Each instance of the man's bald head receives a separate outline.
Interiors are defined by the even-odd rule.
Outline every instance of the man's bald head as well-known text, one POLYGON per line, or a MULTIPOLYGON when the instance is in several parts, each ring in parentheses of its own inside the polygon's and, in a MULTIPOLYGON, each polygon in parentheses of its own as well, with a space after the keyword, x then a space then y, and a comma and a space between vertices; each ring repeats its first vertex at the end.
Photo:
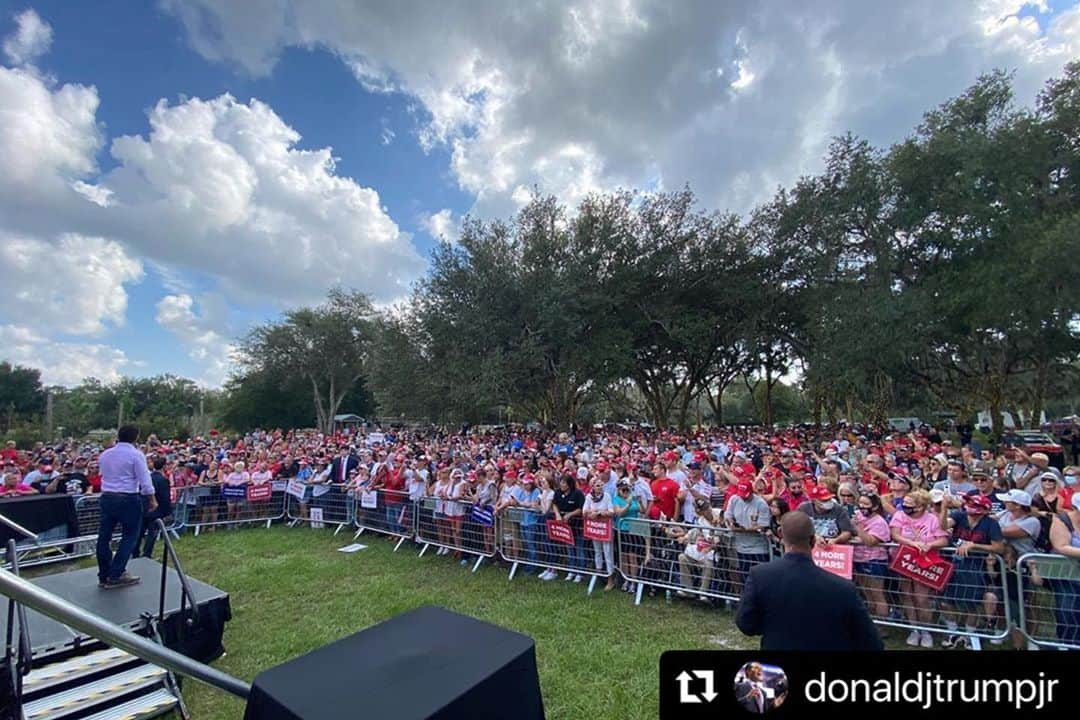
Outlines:
POLYGON ((787 551, 796 551, 809 552, 814 542, 814 526, 812 520, 806 513, 799 511, 794 511, 786 514, 781 521, 783 543, 787 551))

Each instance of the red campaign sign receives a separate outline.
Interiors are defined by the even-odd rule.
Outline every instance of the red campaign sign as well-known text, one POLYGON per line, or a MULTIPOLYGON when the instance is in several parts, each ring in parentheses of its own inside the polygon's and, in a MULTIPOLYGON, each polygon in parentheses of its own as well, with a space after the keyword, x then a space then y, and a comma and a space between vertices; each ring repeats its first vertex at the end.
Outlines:
POLYGON ((897 549, 890 562, 889 568, 893 571, 902 576, 929 587, 938 592, 942 591, 948 583, 954 568, 953 563, 943 558, 934 550, 924 554, 910 546, 902 546, 897 549))
POLYGON ((562 521, 551 519, 546 520, 548 538, 553 542, 570 545, 574 545, 574 539, 572 529, 568 523, 562 521))
POLYGON ((270 499, 272 494, 272 486, 268 483, 263 484, 255 484, 247 486, 247 501, 264 501, 270 499))
POLYGON ((824 570, 849 580, 853 578, 853 548, 848 545, 827 545, 823 547, 815 547, 812 551, 812 558, 815 565, 824 570))
POLYGON ((175 504, 177 503, 180 491, 180 488, 174 486, 170 488, 170 499, 171 503, 175 504))
POLYGON ((612 523, 610 518, 601 519, 587 518, 584 521, 583 538, 604 542, 610 541, 612 536, 612 523))

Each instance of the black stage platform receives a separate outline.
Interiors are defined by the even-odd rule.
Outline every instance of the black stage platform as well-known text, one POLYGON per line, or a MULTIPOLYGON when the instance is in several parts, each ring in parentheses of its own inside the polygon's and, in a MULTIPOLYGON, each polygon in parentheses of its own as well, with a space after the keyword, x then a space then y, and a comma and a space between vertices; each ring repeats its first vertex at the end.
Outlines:
MULTIPOLYGON (((161 562, 139 557, 128 562, 128 571, 142 578, 142 583, 130 587, 104 590, 99 587, 96 567, 44 575, 31 580, 34 584, 118 625, 134 630, 142 626, 141 614, 149 612, 156 617, 159 609, 161 573, 161 562)), ((188 581, 199 607, 199 620, 194 626, 183 628, 179 614, 182 589, 177 573, 170 566, 165 599, 165 620, 162 629, 164 644, 206 663, 222 653, 220 641, 225 622, 231 618, 228 593, 188 576, 188 581)), ((27 610, 27 621, 32 649, 36 658, 67 651, 77 644, 87 640, 86 636, 31 610, 27 610)), ((6 599, 0 598, 3 626, 7 624, 8 606, 6 599)))

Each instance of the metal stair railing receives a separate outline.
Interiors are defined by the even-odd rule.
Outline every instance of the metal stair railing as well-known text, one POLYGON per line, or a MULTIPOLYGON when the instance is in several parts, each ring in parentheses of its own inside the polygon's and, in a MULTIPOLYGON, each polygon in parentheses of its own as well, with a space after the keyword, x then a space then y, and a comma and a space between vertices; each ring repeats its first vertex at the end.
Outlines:
MULTIPOLYGON (((14 688, 14 694, 17 702, 21 703, 23 684, 22 679, 29 672, 32 660, 32 649, 24 606, 13 598, 9 597, 8 610, 8 621, 6 630, 5 661, 9 668, 14 688), (19 626, 18 647, 17 651, 13 648, 14 634, 14 624, 17 618, 19 626)), ((21 579, 19 575, 19 567, 15 539, 9 539, 7 551, 12 568, 11 573, 14 577, 21 579)))
MULTIPOLYGON (((31 531, 2 514, 0 514, 0 523, 13 531, 18 533, 30 540, 36 543, 39 541, 39 536, 31 531)), ((9 543, 9 553, 11 546, 9 543)))
POLYGON ((250 684, 158 644, 151 640, 124 629, 0 567, 0 593, 19 604, 105 643, 123 650, 151 664, 201 682, 246 700, 251 692, 250 684))
POLYGON ((197 622, 199 610, 194 594, 171 540, 163 520, 159 518, 155 520, 156 530, 160 535, 163 542, 162 565, 160 586, 158 623, 163 623, 165 616, 165 604, 168 573, 168 566, 170 559, 176 571, 181 587, 181 595, 180 614, 184 621, 184 626, 190 626, 197 622), (191 616, 186 615, 188 605, 191 609, 191 616))

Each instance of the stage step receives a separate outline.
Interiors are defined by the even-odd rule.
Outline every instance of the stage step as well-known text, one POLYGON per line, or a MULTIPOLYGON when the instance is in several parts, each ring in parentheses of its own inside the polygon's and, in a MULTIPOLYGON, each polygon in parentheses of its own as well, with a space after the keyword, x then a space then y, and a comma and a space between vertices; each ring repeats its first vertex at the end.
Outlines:
POLYGON ((167 671, 151 665, 142 665, 93 682, 25 703, 23 707, 24 720, 50 720, 74 714, 108 702, 110 698, 120 697, 139 690, 163 683, 167 671))
POLYGON ((136 658, 124 651, 116 648, 108 647, 85 655, 79 656, 60 662, 50 664, 33 670, 23 678, 23 694, 28 695, 58 685, 71 682, 87 676, 134 662, 136 658))
POLYGON ((160 689, 152 693, 86 717, 82 720, 144 720, 158 716, 172 710, 178 706, 178 699, 170 692, 164 689, 160 689))

